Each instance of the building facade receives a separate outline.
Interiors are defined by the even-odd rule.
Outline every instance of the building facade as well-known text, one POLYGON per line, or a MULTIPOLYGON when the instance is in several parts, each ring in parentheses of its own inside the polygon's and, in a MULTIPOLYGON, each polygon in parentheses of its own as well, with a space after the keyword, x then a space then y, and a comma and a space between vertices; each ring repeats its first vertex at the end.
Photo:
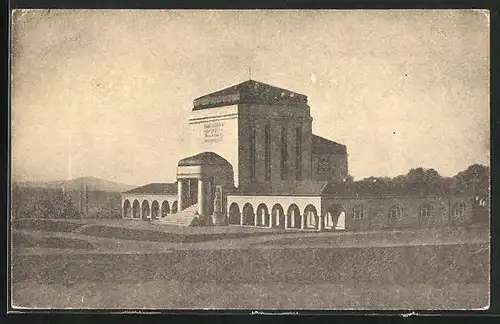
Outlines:
POLYGON ((459 224, 470 218, 472 202, 464 197, 428 194, 427 196, 401 195, 396 192, 380 195, 368 192, 344 192, 348 175, 348 156, 346 146, 313 134, 308 96, 251 80, 239 84, 195 99, 189 120, 196 149, 192 155, 179 161, 177 172, 177 182, 172 184, 151 184, 128 191, 122 195, 123 219, 158 219, 175 225, 191 225, 196 217, 210 220, 205 224, 272 227, 323 230, 348 229, 374 230, 386 228, 425 227, 459 224))

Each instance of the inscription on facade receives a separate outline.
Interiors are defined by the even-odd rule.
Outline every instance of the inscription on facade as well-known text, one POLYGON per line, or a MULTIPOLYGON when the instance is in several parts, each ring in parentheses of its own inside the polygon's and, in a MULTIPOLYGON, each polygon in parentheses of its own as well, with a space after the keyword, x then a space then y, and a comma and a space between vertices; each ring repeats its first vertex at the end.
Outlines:
POLYGON ((203 128, 204 138, 204 142, 210 143, 211 142, 218 142, 222 140, 223 134, 223 127, 224 123, 222 122, 212 122, 214 123, 210 123, 204 124, 204 130, 203 128))

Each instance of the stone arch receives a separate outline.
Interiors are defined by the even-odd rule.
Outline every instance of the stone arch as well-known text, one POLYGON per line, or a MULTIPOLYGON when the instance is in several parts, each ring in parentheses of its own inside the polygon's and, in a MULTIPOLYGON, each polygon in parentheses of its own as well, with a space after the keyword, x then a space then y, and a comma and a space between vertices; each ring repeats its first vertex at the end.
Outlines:
POLYGON ((140 218, 141 216, 141 210, 139 201, 136 198, 133 203, 133 218, 140 218))
POLYGON ((160 217, 160 209, 159 202, 156 200, 154 200, 151 205, 151 218, 154 219, 159 219, 160 217))
POLYGON ((240 224, 240 211, 239 207, 237 203, 233 202, 230 206, 229 210, 228 221, 229 224, 238 225, 240 224))
POLYGON ((242 214, 243 212, 243 225, 255 225, 255 214, 253 208, 253 207, 250 203, 246 203, 243 207, 242 214))
POLYGON ((167 217, 170 212, 170 208, 169 204, 167 200, 165 200, 162 202, 161 209, 161 217, 167 217))
POLYGON ((312 227, 313 228, 318 228, 319 223, 319 219, 317 211, 314 205, 310 204, 309 204, 305 207, 304 211, 305 227, 308 228, 312 227))
POLYGON ((340 230, 344 230, 345 228, 345 218, 346 214, 345 209, 342 205, 338 204, 332 204, 328 207, 325 219, 325 228, 330 229, 340 230))
POLYGON ((273 207, 271 213, 271 222, 269 223, 273 225, 270 227, 277 227, 284 228, 285 226, 285 216, 283 207, 278 203, 276 203, 273 207))
POLYGON ((269 211, 266 204, 264 203, 262 203, 257 206, 256 214, 257 224, 255 225, 260 226, 269 226, 269 211))
POLYGON ((172 203, 171 212, 172 213, 177 213, 178 211, 178 203, 179 202, 175 201, 172 203))
POLYGON ((123 217, 126 218, 131 218, 132 216, 132 209, 130 203, 130 202, 127 198, 124 202, 123 207, 123 217))
POLYGON ((301 216, 299 207, 295 204, 291 204, 288 209, 287 212, 287 227, 294 228, 300 228, 301 226, 301 216))
POLYGON ((141 207, 142 213, 142 219, 144 219, 144 220, 148 218, 149 215, 150 217, 150 209, 149 202, 146 200, 144 200, 142 204, 142 209, 141 207))

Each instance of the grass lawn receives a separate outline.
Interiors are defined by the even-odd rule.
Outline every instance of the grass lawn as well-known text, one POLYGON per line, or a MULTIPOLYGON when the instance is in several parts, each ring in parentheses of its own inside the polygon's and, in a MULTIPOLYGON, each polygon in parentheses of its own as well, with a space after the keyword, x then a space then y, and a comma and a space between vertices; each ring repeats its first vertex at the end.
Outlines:
MULTIPOLYGON (((242 233, 270 232, 274 233, 285 232, 285 229, 247 226, 213 226, 199 227, 177 226, 166 224, 160 221, 129 220, 121 219, 58 219, 26 218, 16 220, 12 222, 12 227, 17 228, 43 230, 59 232, 72 231, 79 227, 83 226, 87 227, 92 226, 100 226, 120 228, 136 230, 148 230, 160 232, 183 234, 211 234, 242 233)), ((288 233, 297 231, 291 229, 286 231, 288 233)))
POLYGON ((477 309, 488 306, 489 286, 489 231, 485 229, 440 229, 373 232, 300 232, 244 227, 225 227, 181 228, 146 222, 115 220, 43 221, 17 223, 13 231, 12 278, 13 305, 30 308, 96 308, 197 309, 201 308, 266 309, 477 309))
POLYGON ((362 233, 354 232, 314 233, 307 235, 292 237, 276 237, 272 240, 259 242, 255 246, 264 247, 274 247, 279 246, 292 248, 293 247, 319 246, 324 247, 345 247, 368 246, 396 246, 419 245, 451 244, 472 243, 489 243, 489 230, 484 228, 474 228, 470 229, 458 228, 436 228, 428 230, 407 230, 391 231, 369 232, 362 233))
POLYGON ((78 254, 13 255, 13 275, 12 280, 13 302, 20 307, 95 308, 232 308, 255 309, 283 308, 372 309, 445 309, 480 308, 488 305, 489 252, 487 244, 463 244, 459 245, 442 245, 391 247, 260 249, 173 250, 168 253, 136 254, 96 254, 91 252, 78 254))
POLYGON ((13 247, 17 250, 20 248, 41 247, 42 248, 68 249, 89 250, 94 249, 94 247, 88 240, 84 239, 80 239, 61 236, 57 236, 51 235, 49 236, 33 235, 15 231, 17 232, 12 232, 12 241, 14 242, 13 247))
MULTIPOLYGON (((138 221, 117 219, 91 219, 77 220, 55 219, 21 219, 12 223, 14 230, 60 233, 77 233, 89 237, 110 238, 122 240, 180 243, 200 243, 221 240, 269 237, 267 245, 276 246, 325 246, 339 247, 343 246, 398 245, 465 243, 489 242, 489 228, 443 228, 372 231, 359 232, 355 231, 341 231, 325 232, 288 230, 272 228, 237 226, 187 227, 182 227, 167 225, 157 221, 138 221)), ((263 243, 266 239, 255 239, 253 243, 263 243)), ((262 246, 266 246, 265 242, 262 246)))
POLYGON ((86 236, 138 241, 182 243, 193 243, 227 239, 235 239, 249 237, 276 235, 284 235, 303 234, 303 232, 292 230, 237 226, 186 227, 174 226, 155 221, 112 220, 108 219, 76 220, 56 219, 22 219, 13 223, 12 227, 14 230, 50 232, 55 233, 78 233, 86 236))

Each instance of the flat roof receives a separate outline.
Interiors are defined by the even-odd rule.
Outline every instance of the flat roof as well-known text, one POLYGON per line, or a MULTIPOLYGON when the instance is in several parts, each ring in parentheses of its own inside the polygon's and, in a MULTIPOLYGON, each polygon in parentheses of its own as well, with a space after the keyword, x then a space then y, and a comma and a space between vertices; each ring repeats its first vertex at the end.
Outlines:
POLYGON ((193 101, 193 111, 241 103, 254 102, 279 103, 307 104, 307 96, 302 94, 285 89, 273 86, 253 80, 249 80, 229 87, 197 98, 193 101))

